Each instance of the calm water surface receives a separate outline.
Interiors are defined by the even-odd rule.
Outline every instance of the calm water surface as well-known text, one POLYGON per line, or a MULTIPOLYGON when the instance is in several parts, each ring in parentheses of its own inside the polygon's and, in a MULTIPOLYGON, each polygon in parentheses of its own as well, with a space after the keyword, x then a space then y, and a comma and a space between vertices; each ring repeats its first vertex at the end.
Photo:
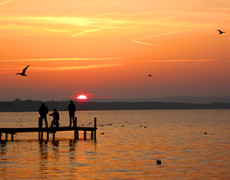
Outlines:
MULTIPOLYGON (((77 112, 79 126, 84 125, 86 126, 93 122, 94 117, 97 117, 98 121, 97 141, 90 140, 90 133, 87 140, 79 139, 81 140, 73 141, 73 132, 58 132, 56 141, 44 141, 40 144, 37 140, 37 133, 28 133, 16 134, 14 142, 9 141, 0 143, 0 179, 203 179, 230 179, 230 110, 137 110, 133 111, 85 111, 77 112), (158 159, 162 161, 161 165, 155 164, 158 159)), ((37 127, 38 112, 25 112, 23 113, 0 113, 0 127, 37 127)), ((68 126, 68 112, 60 112, 61 117, 60 122, 61 126, 68 126)), ((80 134, 81 139, 84 136, 80 134)), ((48 121, 51 122, 50 116, 48 121)))

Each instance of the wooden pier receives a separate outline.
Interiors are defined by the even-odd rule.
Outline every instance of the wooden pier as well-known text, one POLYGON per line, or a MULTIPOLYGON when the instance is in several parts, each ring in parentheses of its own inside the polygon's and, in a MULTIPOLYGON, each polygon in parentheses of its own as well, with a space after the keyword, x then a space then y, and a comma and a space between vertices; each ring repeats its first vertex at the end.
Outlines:
POLYGON ((2 134, 5 134, 5 141, 8 141, 8 135, 11 135, 11 141, 14 141, 14 135, 17 133, 38 132, 38 140, 43 140, 43 134, 46 133, 47 135, 47 140, 49 140, 50 133, 51 134, 53 135, 51 139, 55 140, 55 134, 59 131, 74 131, 74 138, 75 140, 79 139, 79 131, 83 131, 84 133, 84 138, 86 141, 87 133, 88 132, 92 133, 91 134, 91 139, 97 140, 96 139, 97 121, 96 117, 95 119, 94 117, 94 126, 92 127, 78 127, 77 124, 77 118, 75 118, 74 126, 72 127, 66 126, 68 127, 50 127, 48 128, 42 127, 42 124, 40 119, 39 117, 38 123, 38 127, 24 128, 0 128, 0 141, 2 141, 2 134))

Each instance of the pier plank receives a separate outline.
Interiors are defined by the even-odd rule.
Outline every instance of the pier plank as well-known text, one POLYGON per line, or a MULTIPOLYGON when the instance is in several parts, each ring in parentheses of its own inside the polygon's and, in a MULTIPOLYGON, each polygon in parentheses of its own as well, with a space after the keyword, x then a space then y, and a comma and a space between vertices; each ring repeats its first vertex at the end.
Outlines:
POLYGON ((0 128, 0 132, 3 133, 8 133, 12 134, 10 133, 26 132, 37 132, 41 131, 48 132, 46 131, 51 132, 55 131, 53 130, 58 131, 72 131, 76 129, 76 130, 81 131, 94 131, 98 128, 90 127, 66 127, 50 128, 39 128, 33 127, 29 127, 27 128, 0 128))

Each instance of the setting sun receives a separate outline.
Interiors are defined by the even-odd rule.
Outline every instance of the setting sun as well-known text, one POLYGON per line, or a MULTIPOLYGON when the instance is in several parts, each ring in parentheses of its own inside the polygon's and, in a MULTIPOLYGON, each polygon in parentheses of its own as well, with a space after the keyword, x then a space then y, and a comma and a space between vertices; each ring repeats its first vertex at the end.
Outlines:
POLYGON ((78 98, 76 99, 81 100, 87 100, 88 99, 86 95, 82 95, 82 94, 76 97, 78 98))

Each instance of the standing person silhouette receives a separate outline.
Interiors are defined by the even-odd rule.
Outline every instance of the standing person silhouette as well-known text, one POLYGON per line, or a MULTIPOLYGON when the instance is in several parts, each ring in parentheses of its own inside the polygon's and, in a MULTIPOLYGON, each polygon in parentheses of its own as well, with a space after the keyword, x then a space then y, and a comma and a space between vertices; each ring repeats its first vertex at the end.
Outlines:
POLYGON ((49 111, 47 107, 46 107, 44 103, 41 103, 41 107, 39 108, 40 120, 42 124, 44 118, 46 128, 48 128, 47 115, 49 111))
POLYGON ((76 106, 74 104, 72 100, 71 99, 69 106, 68 104, 69 117, 70 123, 69 121, 69 126, 70 128, 73 121, 73 126, 75 122, 75 118, 74 120, 75 116, 76 106))

